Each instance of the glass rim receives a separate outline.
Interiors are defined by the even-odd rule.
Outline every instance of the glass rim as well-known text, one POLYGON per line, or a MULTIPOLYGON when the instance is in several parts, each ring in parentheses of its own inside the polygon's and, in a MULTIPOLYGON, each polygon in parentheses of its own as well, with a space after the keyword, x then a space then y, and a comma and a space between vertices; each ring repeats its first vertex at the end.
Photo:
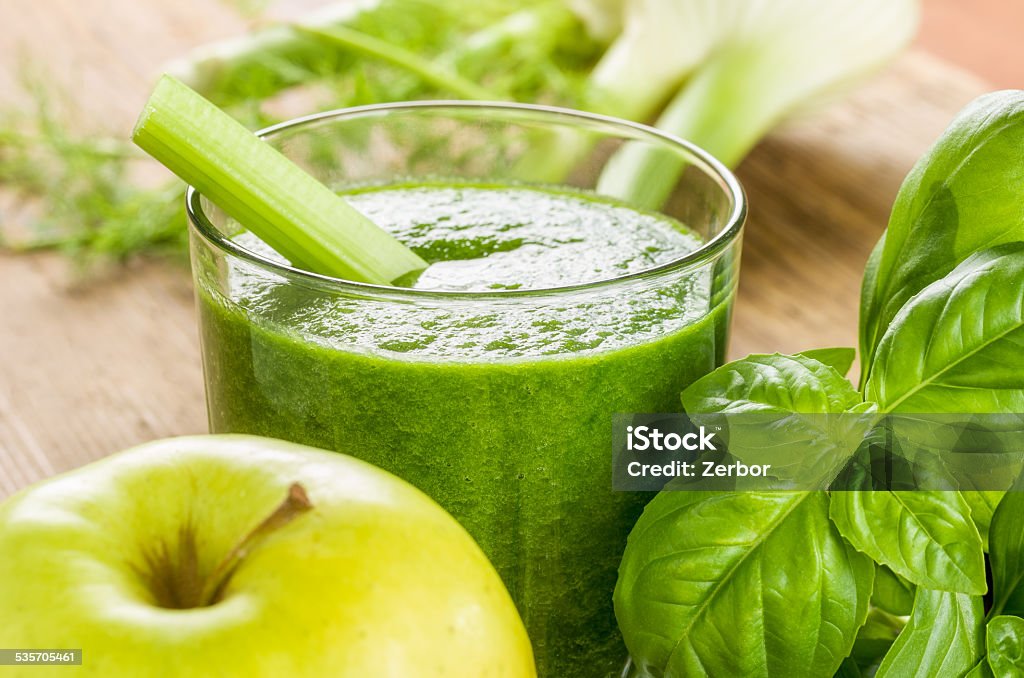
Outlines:
POLYGON ((185 196, 185 207, 190 224, 203 240, 226 254, 285 277, 346 292, 369 296, 481 300, 549 296, 597 289, 660 278, 669 274, 685 272, 713 260, 738 238, 746 221, 747 211, 746 197, 742 187, 732 171, 701 147, 682 138, 645 124, 605 115, 556 106, 496 101, 426 100, 375 104, 329 110, 295 118, 258 130, 255 135, 265 139, 279 133, 330 120, 339 120, 422 110, 467 110, 533 113, 544 119, 587 122, 646 136, 667 145, 682 149, 697 161, 696 165, 717 184, 730 199, 731 207, 724 227, 695 250, 652 268, 598 280, 542 288, 487 290, 476 291, 410 288, 353 281, 310 271, 264 257, 240 245, 223 234, 207 216, 201 203, 202 195, 193 185, 187 185, 185 196))

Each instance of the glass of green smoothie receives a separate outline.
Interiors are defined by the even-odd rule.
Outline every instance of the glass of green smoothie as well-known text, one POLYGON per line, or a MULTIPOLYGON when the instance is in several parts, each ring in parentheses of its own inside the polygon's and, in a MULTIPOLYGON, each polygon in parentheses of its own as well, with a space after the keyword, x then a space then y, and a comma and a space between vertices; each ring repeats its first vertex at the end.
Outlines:
POLYGON ((348 109, 307 117, 263 131, 263 138, 324 182, 431 264, 406 287, 374 286, 300 271, 192 190, 187 199, 211 430, 271 436, 331 449, 364 459, 414 483, 459 519, 492 560, 520 609, 533 642, 540 675, 551 678, 617 676, 625 657, 610 600, 625 539, 650 495, 612 491, 612 413, 669 412, 680 410, 680 390, 724 361, 746 204, 736 179, 706 152, 642 125, 560 109, 510 104, 423 102, 348 109), (653 152, 684 168, 673 197, 661 212, 639 210, 600 190, 612 173, 626 169, 625 154, 653 152))

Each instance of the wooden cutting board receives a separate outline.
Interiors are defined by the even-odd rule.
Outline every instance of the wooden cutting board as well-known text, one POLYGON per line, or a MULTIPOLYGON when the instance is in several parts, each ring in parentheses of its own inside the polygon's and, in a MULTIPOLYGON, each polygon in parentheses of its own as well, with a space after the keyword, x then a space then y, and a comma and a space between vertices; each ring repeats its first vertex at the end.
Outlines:
MULTIPOLYGON (((732 355, 855 344, 860 276, 867 256, 886 223, 891 204, 905 173, 964 104, 988 89, 985 83, 922 52, 910 52, 847 98, 787 124, 757 148, 738 171, 749 195, 750 215, 744 245, 740 295, 734 317, 732 355)), ((34 481, 152 438, 205 431, 205 415, 198 346, 188 271, 170 264, 140 263, 87 285, 77 283, 57 255, 0 256, 0 499, 34 481)), ((0 103, 18 102, 17 72, 26 50, 50 72, 54 83, 80 95, 81 116, 127 132, 161 62, 196 44, 243 30, 244 24, 222 5, 204 0, 50 0, 44 3, 23 1, 0 5, 0 103)), ((18 218, 18 210, 0 189, 0 223, 18 218)))

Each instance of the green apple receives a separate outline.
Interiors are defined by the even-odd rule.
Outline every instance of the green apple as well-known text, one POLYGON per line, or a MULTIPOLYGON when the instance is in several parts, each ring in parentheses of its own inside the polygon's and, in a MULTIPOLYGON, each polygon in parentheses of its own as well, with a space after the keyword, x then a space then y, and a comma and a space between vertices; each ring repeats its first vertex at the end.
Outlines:
POLYGON ((22 667, 25 675, 190 676, 414 678, 423 677, 535 677, 531 647, 518 613, 496 572, 467 532, 427 496, 394 476, 353 458, 269 439, 244 436, 199 436, 164 440, 137 447, 27 489, 0 506, 0 648, 82 648, 84 666, 22 667))

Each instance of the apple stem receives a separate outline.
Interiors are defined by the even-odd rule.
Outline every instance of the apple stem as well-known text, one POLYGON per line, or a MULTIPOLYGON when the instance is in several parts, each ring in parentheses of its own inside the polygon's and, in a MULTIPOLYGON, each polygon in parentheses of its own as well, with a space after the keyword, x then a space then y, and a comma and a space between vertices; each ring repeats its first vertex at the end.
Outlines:
POLYGON ((228 581, 239 564, 250 552, 255 545, 269 534, 286 525, 304 513, 312 509, 313 505, 302 485, 298 483, 294 483, 289 486, 286 497, 279 506, 258 525, 237 543, 206 579, 201 598, 200 606, 212 605, 219 600, 228 581))

